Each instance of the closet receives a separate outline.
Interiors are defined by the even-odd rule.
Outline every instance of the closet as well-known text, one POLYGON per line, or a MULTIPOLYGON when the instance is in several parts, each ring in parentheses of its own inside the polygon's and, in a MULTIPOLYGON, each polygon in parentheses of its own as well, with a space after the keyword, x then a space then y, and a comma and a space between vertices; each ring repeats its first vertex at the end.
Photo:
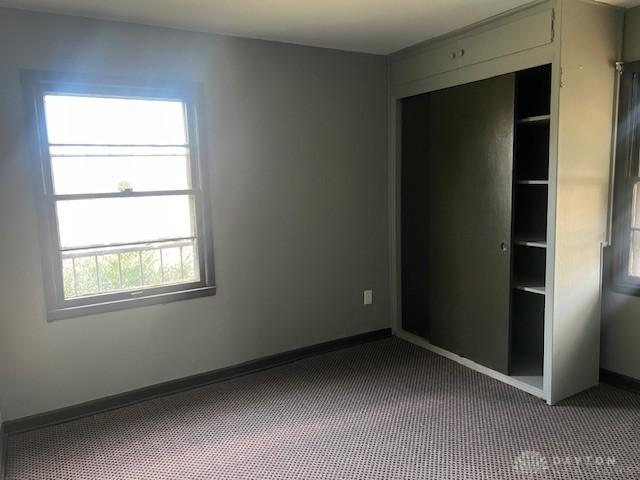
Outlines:
POLYGON ((541 67, 402 99, 402 153, 402 255, 403 329, 429 338, 432 344, 500 372, 520 377, 541 388, 542 381, 548 180, 551 67, 547 65, 541 67))
POLYGON ((552 404, 598 383, 602 246, 607 243, 607 230, 615 67, 621 44, 622 12, 614 7, 578 0, 547 0, 530 5, 449 35, 395 53, 390 60, 390 185, 392 312, 395 335, 547 400, 552 404))

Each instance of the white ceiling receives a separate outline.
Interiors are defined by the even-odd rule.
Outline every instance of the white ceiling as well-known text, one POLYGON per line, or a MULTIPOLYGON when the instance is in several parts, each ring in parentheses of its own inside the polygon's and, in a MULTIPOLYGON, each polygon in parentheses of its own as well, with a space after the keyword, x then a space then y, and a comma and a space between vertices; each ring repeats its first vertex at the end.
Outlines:
MULTIPOLYGON (((0 0, 0 5, 24 9, 118 20, 207 32, 372 53, 387 54, 427 39, 432 38, 530 2, 530 0, 0 0)), ((640 5, 640 0, 605 0, 609 3, 626 7, 640 5)))

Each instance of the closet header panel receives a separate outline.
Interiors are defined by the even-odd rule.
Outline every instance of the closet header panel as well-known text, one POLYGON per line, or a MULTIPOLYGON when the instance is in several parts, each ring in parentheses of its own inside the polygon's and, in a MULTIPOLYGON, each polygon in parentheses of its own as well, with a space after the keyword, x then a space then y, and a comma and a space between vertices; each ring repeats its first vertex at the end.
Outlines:
POLYGON ((391 57, 390 68, 391 85, 397 86, 419 81, 429 77, 457 70, 457 69, 549 45, 554 41, 554 10, 550 2, 535 7, 531 7, 525 11, 511 14, 501 20, 494 20, 490 26, 482 25, 471 27, 456 35, 426 43, 400 52, 391 57))
POLYGON ((553 10, 550 9, 507 24, 488 31, 468 36, 459 40, 460 52, 460 63, 461 67, 485 61, 541 46, 549 44, 553 41, 553 10))

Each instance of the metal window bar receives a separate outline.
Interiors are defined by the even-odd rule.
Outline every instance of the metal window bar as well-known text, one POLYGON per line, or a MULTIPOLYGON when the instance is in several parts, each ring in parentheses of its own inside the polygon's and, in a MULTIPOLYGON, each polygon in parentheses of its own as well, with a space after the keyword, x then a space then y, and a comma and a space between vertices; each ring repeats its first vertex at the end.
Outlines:
POLYGON ((163 284, 165 280, 164 270, 163 251, 162 247, 160 250, 160 262, 161 280, 163 284))
POLYGON ((162 148, 191 148, 191 143, 179 144, 111 144, 89 143, 49 143, 48 146, 51 147, 124 147, 131 148, 135 147, 162 148))
POLYGON ((182 157, 189 156, 189 152, 185 153, 161 154, 108 154, 110 153, 102 154, 50 154, 51 158, 100 158, 123 157, 144 157, 148 158, 161 157, 182 157))
POLYGON ((52 158, 57 158, 76 157, 78 158, 113 157, 191 157, 192 146, 188 144, 180 145, 152 145, 100 144, 48 144, 48 155, 52 158), (89 150, 84 152, 74 151, 73 150, 83 148, 89 150), (59 151, 67 148, 67 152, 59 151), (152 150, 145 152, 144 149, 152 150))
POLYGON ((118 265, 119 281, 119 285, 120 289, 123 289, 122 272, 121 258, 121 254, 119 252, 117 256, 118 260, 118 265))
POLYGON ((145 197, 154 196, 169 196, 192 195, 198 191, 195 189, 182 189, 178 190, 166 190, 144 191, 132 191, 93 193, 63 194, 52 194, 51 197, 56 201, 83 200, 92 199, 115 198, 145 197))
POLYGON ((100 273, 98 261, 98 257, 96 254, 94 257, 95 262, 96 274, 96 282, 98 291, 102 291, 102 287, 101 282, 100 273))
POLYGON ((74 293, 77 297, 78 293, 77 277, 76 264, 76 260, 74 257, 72 260, 73 285, 74 287, 74 293))
MULTIPOLYGON (((142 258, 139 251, 138 259, 139 263, 138 267, 140 275, 136 286, 132 286, 130 288, 136 288, 144 285, 144 271, 142 265, 142 258)), ((120 255, 118 256, 119 264, 118 262, 119 285, 115 290, 121 289, 119 290, 125 289, 123 284, 122 267, 120 260, 120 255)), ((105 289, 99 279, 99 270, 97 267, 95 275, 96 277, 97 290, 100 292, 108 291, 114 289, 106 288, 105 289)), ((183 281, 187 279, 182 265, 181 266, 181 275, 179 280, 183 281)), ((74 295, 78 297, 77 281, 74 277, 74 295)), ((164 264, 161 267, 161 273, 162 281, 159 283, 166 283, 164 279, 164 264)), ((94 255, 94 260, 97 266, 97 259, 98 255, 94 255)), ((77 276, 77 268, 76 270, 75 277, 77 276)), ((71 260, 75 263, 75 259, 71 260)))
MULTIPOLYGON (((91 255, 82 255, 70 257, 73 267, 73 276, 74 296, 80 296, 77 287, 77 270, 76 259, 93 257, 95 268, 95 282, 99 293, 111 291, 115 289, 105 288, 101 281, 100 268, 98 257, 105 254, 113 254, 113 252, 96 252, 91 255)), ((118 264, 118 286, 115 290, 123 290, 130 289, 124 287, 122 268, 122 254, 137 251, 139 278, 137 285, 133 285, 129 288, 139 288, 144 286, 144 271, 142 257, 143 249, 137 248, 132 248, 117 254, 118 264)), ((180 281, 188 280, 185 273, 184 247, 193 245, 187 241, 177 244, 161 247, 143 248, 148 251, 153 250, 159 251, 160 257, 161 284, 170 282, 165 282, 164 261, 164 255, 163 250, 167 248, 179 248, 180 254, 180 281)))
MULTIPOLYGON (((108 249, 118 248, 122 248, 125 250, 137 250, 139 248, 143 250, 151 250, 159 248, 158 244, 162 244, 161 248, 169 248, 178 245, 185 241, 185 245, 197 240, 197 236, 189 236, 185 237, 178 237, 162 239, 142 240, 144 241, 118 243, 102 244, 96 244, 73 247, 66 247, 59 250, 65 258, 69 258, 75 255, 67 253, 69 252, 79 252, 89 250, 105 250, 106 253, 117 253, 112 251, 108 251, 108 249)), ((79 254, 75 257, 87 255, 79 254)))
POLYGON ((139 250, 138 253, 139 269, 140 281, 140 285, 143 286, 144 284, 144 274, 142 260, 142 250, 139 250))

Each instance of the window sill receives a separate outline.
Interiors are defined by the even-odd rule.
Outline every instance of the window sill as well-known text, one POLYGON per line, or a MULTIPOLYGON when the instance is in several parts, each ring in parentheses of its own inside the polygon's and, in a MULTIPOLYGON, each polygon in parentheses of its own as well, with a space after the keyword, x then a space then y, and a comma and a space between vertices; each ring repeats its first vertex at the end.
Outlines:
POLYGON ((640 297, 640 285, 631 284, 618 282, 614 282, 604 286, 606 287, 603 289, 611 293, 640 297))
POLYGON ((69 307, 65 307, 47 311, 47 320, 51 321, 112 312, 121 310, 168 303, 202 297, 216 295, 216 286, 210 287, 202 287, 179 291, 121 300, 99 303, 88 305, 69 307))

